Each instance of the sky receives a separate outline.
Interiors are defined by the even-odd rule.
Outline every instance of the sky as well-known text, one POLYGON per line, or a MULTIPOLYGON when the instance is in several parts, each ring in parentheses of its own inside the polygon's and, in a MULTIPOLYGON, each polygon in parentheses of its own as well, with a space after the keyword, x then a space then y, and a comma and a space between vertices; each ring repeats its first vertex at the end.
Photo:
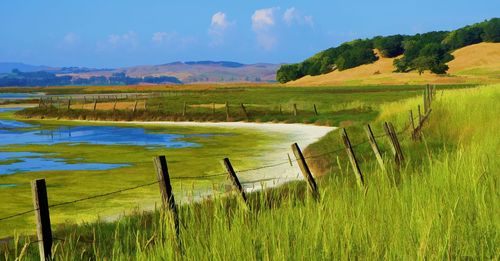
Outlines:
POLYGON ((299 62, 317 52, 354 39, 393 34, 414 34, 437 30, 451 30, 487 19, 500 16, 500 0, 420 0, 416 1, 400 0, 344 0, 274 1, 252 0, 185 0, 181 1, 151 0, 1 0, 0 5, 0 62, 20 62, 37 65, 58 66, 81 66, 97 68, 106 68, 142 65, 162 64, 177 61, 198 61, 202 60, 231 61, 246 63, 284 63, 299 62))

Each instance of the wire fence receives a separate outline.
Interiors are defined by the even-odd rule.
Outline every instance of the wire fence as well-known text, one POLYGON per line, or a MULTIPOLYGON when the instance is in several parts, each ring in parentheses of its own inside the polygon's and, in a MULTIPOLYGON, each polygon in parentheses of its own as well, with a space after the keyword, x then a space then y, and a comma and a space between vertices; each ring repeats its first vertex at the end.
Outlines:
MULTIPOLYGON (((135 186, 121 189, 101 194, 86 197, 50 205, 49 208, 54 208, 64 206, 98 198, 105 197, 125 192, 158 184, 158 181, 152 182, 135 186)), ((237 173, 243 173, 267 169, 285 165, 299 161, 296 159, 286 159, 286 160, 263 166, 238 170, 237 173)), ((195 176, 171 177, 170 180, 190 180, 205 179, 209 178, 227 176, 227 172, 221 172, 215 174, 195 176)), ((345 151, 345 147, 341 147, 319 154, 306 156, 305 159, 314 159, 326 156, 327 155, 334 155, 345 151)), ((0 222, 32 213, 39 209, 31 209, 6 216, 0 218, 0 222)), ((275 180, 280 178, 273 177, 275 178, 268 178, 246 181, 242 184, 248 184, 275 180)), ((370 142, 366 139, 358 143, 352 145, 352 147, 357 147, 370 142)), ((412 126, 408 124, 400 131, 396 133, 400 134, 405 132, 412 126)), ((388 134, 379 134, 376 138, 386 137, 388 134)))

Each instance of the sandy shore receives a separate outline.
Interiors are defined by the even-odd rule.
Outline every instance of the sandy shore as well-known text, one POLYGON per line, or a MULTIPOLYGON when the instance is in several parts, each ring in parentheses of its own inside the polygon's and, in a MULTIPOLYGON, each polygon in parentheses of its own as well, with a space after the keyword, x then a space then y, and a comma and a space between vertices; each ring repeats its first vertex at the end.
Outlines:
MULTIPOLYGON (((303 179, 299 168, 294 160, 294 156, 291 150, 291 145, 296 141, 303 150, 311 144, 317 141, 328 133, 338 128, 335 127, 320 126, 303 124, 269 123, 235 122, 163 122, 159 121, 153 122, 144 122, 136 121, 126 122, 104 121, 94 121, 97 123, 122 124, 166 126, 210 127, 232 129, 252 129, 261 132, 279 135, 284 138, 272 145, 272 149, 264 155, 260 156, 259 161, 262 165, 255 166, 256 170, 243 170, 234 165, 238 176, 245 190, 249 192, 278 186, 291 181, 303 179), (288 155, 292 160, 292 166, 289 162, 288 155), (266 166, 271 166, 273 167, 263 168, 266 166)), ((197 199, 213 195, 215 191, 206 190, 195 191, 193 196, 190 200, 197 199)), ((181 195, 180 199, 185 202, 186 198, 181 195)), ((94 122, 92 121, 81 121, 84 122, 94 122)))

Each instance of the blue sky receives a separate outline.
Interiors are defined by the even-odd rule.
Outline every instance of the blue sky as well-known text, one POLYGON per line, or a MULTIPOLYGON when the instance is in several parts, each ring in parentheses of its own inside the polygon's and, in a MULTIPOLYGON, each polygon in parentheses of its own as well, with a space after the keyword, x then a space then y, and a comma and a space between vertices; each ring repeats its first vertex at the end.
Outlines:
POLYGON ((209 60, 227 60, 247 63, 264 62, 279 63, 300 61, 319 51, 352 39, 401 33, 412 34, 436 30, 451 30, 465 25, 500 16, 500 0, 435 0, 401 1, 389 0, 370 1, 340 0, 321 1, 203 0, 195 1, 133 0, 2 0, 0 4, 0 62, 21 62, 39 65, 64 66, 110 67, 168 63, 174 61, 209 60))

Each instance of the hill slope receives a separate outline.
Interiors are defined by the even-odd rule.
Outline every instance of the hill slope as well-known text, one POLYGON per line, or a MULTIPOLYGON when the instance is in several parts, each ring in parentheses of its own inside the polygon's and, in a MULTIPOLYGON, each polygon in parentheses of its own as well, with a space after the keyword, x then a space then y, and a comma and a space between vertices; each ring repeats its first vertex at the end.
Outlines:
POLYGON ((366 85, 391 84, 395 85, 400 84, 415 84, 430 83, 437 84, 460 83, 471 83, 500 82, 500 43, 480 43, 473 45, 467 46, 452 52, 454 59, 448 63, 449 68, 448 75, 441 76, 436 74, 424 73, 420 76, 417 72, 401 73, 394 73, 393 60, 399 58, 382 58, 378 52, 376 52, 379 58, 376 62, 341 71, 334 71, 326 74, 314 76, 306 76, 294 81, 287 83, 287 85, 298 86, 315 86, 338 85, 366 85))

